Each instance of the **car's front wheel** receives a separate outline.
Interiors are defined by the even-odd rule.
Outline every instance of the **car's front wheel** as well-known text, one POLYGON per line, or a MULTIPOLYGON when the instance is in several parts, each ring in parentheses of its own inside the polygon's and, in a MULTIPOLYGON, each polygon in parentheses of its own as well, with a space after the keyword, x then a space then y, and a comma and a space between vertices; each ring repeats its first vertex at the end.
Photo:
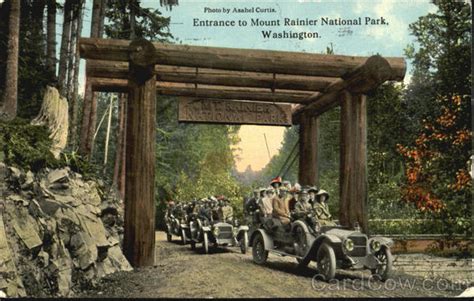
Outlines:
POLYGON ((248 246, 248 233, 245 231, 241 239, 240 240, 240 249, 242 254, 246 254, 248 246))
POLYGON ((323 276, 325 281, 329 281, 335 277, 336 266, 336 262, 335 253, 332 247, 328 243, 323 243, 320 247, 317 253, 317 265, 319 273, 323 276))
POLYGON ((181 229, 181 240, 183 245, 186 245, 187 241, 186 234, 184 229, 181 229))
POLYGON ((253 241, 252 249, 253 261, 257 264, 261 265, 265 263, 268 257, 268 252, 269 251, 265 250, 264 242, 263 238, 261 234, 257 234, 253 241))
POLYGON ((371 269, 371 271, 373 275, 378 277, 379 280, 384 281, 385 281, 390 278, 392 271, 393 262, 393 258, 390 249, 386 247, 383 247, 373 255, 378 259, 379 263, 375 269, 371 269))
POLYGON ((205 254, 208 254, 209 252, 209 246, 208 233, 206 232, 204 232, 203 237, 203 249, 205 254))
POLYGON ((172 241, 172 235, 168 233, 167 234, 167 241, 170 242, 172 241))

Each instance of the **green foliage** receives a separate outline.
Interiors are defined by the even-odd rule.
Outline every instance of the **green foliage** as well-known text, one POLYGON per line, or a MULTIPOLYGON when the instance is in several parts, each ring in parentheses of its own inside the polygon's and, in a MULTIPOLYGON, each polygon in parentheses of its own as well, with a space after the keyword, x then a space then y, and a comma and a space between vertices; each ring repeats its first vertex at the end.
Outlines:
POLYGON ((88 160, 84 158, 75 152, 62 152, 59 164, 61 166, 68 166, 71 170, 80 174, 87 180, 90 179, 95 179, 99 177, 99 172, 97 169, 97 165, 93 164, 88 160))
POLYGON ((433 212, 433 217, 443 221, 447 234, 459 233, 472 234, 472 189, 470 189, 470 179, 466 183, 467 173, 467 161, 472 153, 471 109, 470 96, 472 81, 470 66, 471 62, 471 6, 465 2, 447 1, 436 1, 438 11, 419 18, 416 22, 410 25, 410 29, 418 43, 418 47, 411 46, 405 51, 415 66, 412 79, 405 96, 408 114, 413 114, 406 120, 412 127, 412 138, 400 150, 405 154, 407 167, 406 196, 413 196, 412 200, 416 201, 421 191, 427 201, 417 205, 422 210, 432 203, 443 203, 443 209, 433 212))
POLYGON ((35 126, 31 125, 25 120, 18 118, 8 123, 0 122, 0 155, 0 159, 9 165, 16 166, 28 170, 38 171, 40 169, 47 166, 54 166, 58 163, 50 151, 51 141, 47 127, 41 126, 35 126))
POLYGON ((169 31, 170 18, 163 17, 161 13, 158 9, 154 10, 149 8, 145 8, 140 5, 140 1, 136 0, 130 0, 128 1, 113 1, 109 2, 106 13, 106 17, 110 23, 105 25, 105 32, 107 36, 112 38, 129 39, 131 36, 131 27, 130 20, 131 10, 133 10, 135 14, 135 32, 133 33, 135 37, 140 37, 155 41, 166 42, 173 37, 169 31))
POLYGON ((231 148, 238 140, 238 126, 211 125, 205 124, 185 124, 177 122, 177 101, 173 98, 161 97, 157 104, 157 128, 156 161, 157 215, 157 222, 162 221, 165 207, 164 202, 171 199, 186 202, 196 198, 202 198, 214 195, 225 195, 233 204, 237 216, 241 214, 243 189, 232 175, 232 171, 234 163, 231 148))
MULTIPOLYGON (((45 86, 50 83, 54 75, 49 73, 46 64, 45 37, 42 28, 42 16, 38 12, 38 1, 22 1, 21 8, 21 15, 19 44, 18 89, 18 116, 26 119, 30 119, 36 116, 40 109, 45 86)), ((5 67, 7 54, 8 28, 8 20, 9 8, 8 1, 0 7, 0 85, 3 85, 5 81, 5 67)), ((3 87, 0 86, 0 95, 3 87)))

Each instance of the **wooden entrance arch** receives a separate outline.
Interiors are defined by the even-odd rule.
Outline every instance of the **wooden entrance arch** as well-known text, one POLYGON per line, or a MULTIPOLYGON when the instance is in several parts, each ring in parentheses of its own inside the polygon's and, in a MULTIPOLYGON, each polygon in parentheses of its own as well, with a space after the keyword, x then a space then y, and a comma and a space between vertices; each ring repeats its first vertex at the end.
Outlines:
POLYGON ((304 185, 315 185, 317 181, 317 155, 319 116, 335 106, 341 105, 340 210, 339 221, 344 225, 351 225, 356 221, 367 231, 366 201, 367 197, 367 138, 366 93, 386 81, 403 79, 406 71, 406 64, 403 58, 384 58, 380 56, 363 57, 275 51, 208 47, 154 43, 142 39, 133 41, 87 38, 82 38, 79 43, 81 57, 88 60, 86 74, 94 91, 128 92, 127 142, 126 153, 125 231, 124 244, 125 254, 134 267, 154 265, 155 237, 155 205, 154 201, 155 151, 155 104, 156 94, 236 101, 263 102, 292 104, 292 123, 300 126, 300 140, 299 182, 304 185))

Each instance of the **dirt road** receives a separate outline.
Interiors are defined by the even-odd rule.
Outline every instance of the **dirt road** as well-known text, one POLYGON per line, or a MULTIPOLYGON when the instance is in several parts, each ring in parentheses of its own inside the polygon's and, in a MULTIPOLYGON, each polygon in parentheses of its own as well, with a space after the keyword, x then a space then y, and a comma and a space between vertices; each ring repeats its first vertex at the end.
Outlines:
POLYGON ((164 232, 157 232, 156 263, 154 267, 139 269, 134 271, 115 274, 104 278, 97 288, 84 293, 81 297, 133 297, 137 298, 156 297, 196 297, 205 298, 228 297, 378 297, 383 296, 390 297, 455 296, 462 292, 463 288, 444 281, 440 285, 439 281, 426 279, 397 272, 394 278, 384 283, 368 279, 371 274, 367 271, 339 271, 334 282, 329 283, 313 280, 313 276, 318 273, 314 267, 298 270, 294 259, 270 255, 268 262, 265 266, 258 266, 252 262, 251 251, 243 256, 238 249, 226 250, 222 249, 214 250, 208 255, 202 254, 199 248, 195 251, 191 250, 189 245, 184 246, 179 243, 177 237, 173 243, 167 242, 164 232))

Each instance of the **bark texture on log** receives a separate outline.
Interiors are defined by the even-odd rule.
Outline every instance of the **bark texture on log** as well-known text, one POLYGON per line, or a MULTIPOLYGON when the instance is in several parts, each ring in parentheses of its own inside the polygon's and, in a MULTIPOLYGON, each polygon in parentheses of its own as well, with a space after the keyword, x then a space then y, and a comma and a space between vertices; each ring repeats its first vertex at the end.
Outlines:
POLYGON ((367 191, 367 126, 366 103, 366 96, 362 94, 354 94, 344 91, 341 95, 342 110, 341 111, 341 142, 340 165, 340 196, 339 221, 342 225, 352 227, 357 221, 365 234, 368 230, 367 191))
POLYGON ((298 180, 301 185, 308 185, 312 186, 314 185, 319 186, 318 171, 318 161, 317 163, 318 155, 319 129, 319 117, 308 115, 305 114, 301 119, 299 131, 299 167, 298 180))
POLYGON ((18 68, 19 46, 20 22, 21 0, 10 0, 9 26, 8 45, 5 78, 5 86, 2 103, 0 107, 0 119, 9 120, 14 119, 17 114, 18 81, 18 68))
MULTIPOLYGON (((222 69, 229 70, 274 73, 316 76, 339 77, 350 72, 355 68, 366 61, 368 57, 363 57, 336 55, 328 55, 308 53, 265 50, 243 49, 211 47, 154 43, 156 50, 153 56, 148 62, 155 64, 222 69)), ((84 39, 80 43, 81 57, 88 59, 92 59, 116 61, 128 61, 129 56, 128 49, 129 41, 123 40, 84 39)), ((393 72, 392 72, 390 80, 402 80, 406 70, 406 64, 404 58, 386 58, 393 72)))
MULTIPOLYGON (((311 92, 301 91, 277 90, 273 93, 269 90, 258 88, 249 88, 203 85, 196 86, 192 84, 184 84, 164 82, 156 82, 157 93, 161 95, 194 97, 203 98, 211 98, 237 100, 259 101, 289 103, 300 103, 306 100, 308 96, 313 94, 311 92)), ((126 80, 121 79, 99 78, 89 78, 93 91, 112 92, 127 92, 126 80)))
MULTIPOLYGON (((310 91, 322 91, 329 85, 335 82, 338 78, 327 77, 305 76, 300 76, 281 74, 250 72, 233 71, 203 68, 184 67, 161 65, 155 65, 155 72, 157 75, 157 80, 167 82, 186 83, 212 85, 246 87, 276 89, 297 90, 310 91)), ((86 74, 90 77, 104 78, 127 79, 128 73, 128 62, 119 62, 95 60, 88 60, 86 74)))
POLYGON ((155 196, 154 192, 155 162, 155 130, 156 124, 155 120, 156 108, 155 100, 156 96, 156 81, 153 71, 153 65, 142 65, 143 60, 153 49, 153 44, 144 40, 137 40, 131 43, 130 48, 132 53, 130 66, 129 93, 127 119, 127 140, 126 150, 127 154, 126 169, 125 224, 124 247, 126 257, 134 267, 150 266, 154 264, 155 244, 155 196))

